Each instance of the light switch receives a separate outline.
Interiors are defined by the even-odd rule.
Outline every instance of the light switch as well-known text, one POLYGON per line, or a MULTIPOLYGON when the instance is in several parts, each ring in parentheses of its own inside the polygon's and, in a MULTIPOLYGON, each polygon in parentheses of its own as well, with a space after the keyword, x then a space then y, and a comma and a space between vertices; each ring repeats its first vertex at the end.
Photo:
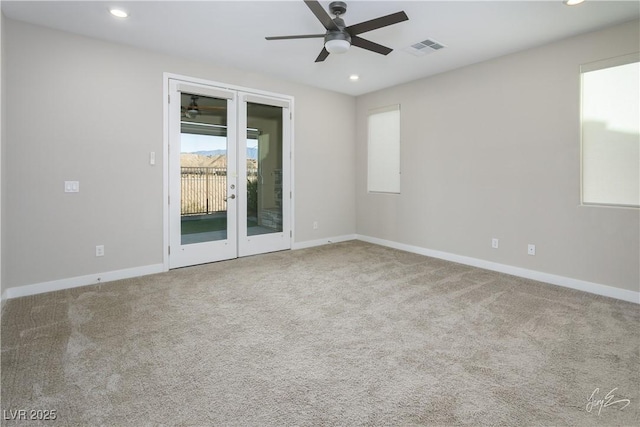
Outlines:
POLYGON ((156 157, 155 152, 151 151, 149 155, 149 161, 150 165, 155 165, 156 161, 156 157))
POLYGON ((80 192, 79 191, 79 181, 65 181, 65 192, 70 193, 80 192))

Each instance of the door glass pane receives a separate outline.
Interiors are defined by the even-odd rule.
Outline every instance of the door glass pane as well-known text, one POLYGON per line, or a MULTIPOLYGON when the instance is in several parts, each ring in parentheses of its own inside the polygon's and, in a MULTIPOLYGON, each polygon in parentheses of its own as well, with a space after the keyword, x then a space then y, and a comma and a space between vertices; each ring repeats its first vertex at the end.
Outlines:
POLYGON ((247 108, 247 236, 263 234, 283 232, 283 173, 282 169, 283 125, 283 116, 282 107, 270 106, 248 102, 247 108))
POLYGON ((227 130, 227 100, 190 94, 182 92, 181 97, 181 126, 180 149, 181 183, 181 241, 182 245, 211 241, 227 239, 227 209, 226 205, 227 183, 227 153, 228 149, 227 130))

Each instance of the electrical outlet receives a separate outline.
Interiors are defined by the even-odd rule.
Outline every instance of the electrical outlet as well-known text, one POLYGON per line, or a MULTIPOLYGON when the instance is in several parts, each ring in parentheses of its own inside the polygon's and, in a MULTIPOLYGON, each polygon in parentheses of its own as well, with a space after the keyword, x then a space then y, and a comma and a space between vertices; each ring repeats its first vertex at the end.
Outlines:
POLYGON ((318 223, 319 222, 315 221, 313 223, 313 227, 314 231, 316 229, 318 229, 319 225, 318 227, 318 223))
POLYGON ((497 249, 499 246, 499 239, 495 238, 492 238, 491 244, 492 248, 497 249))
POLYGON ((104 245, 97 245, 95 249, 95 255, 96 257, 100 257, 104 256, 104 245))
POLYGON ((536 248, 534 244, 528 244, 527 251, 528 255, 535 255, 536 253, 536 248))
POLYGON ((64 189, 66 193, 72 193, 79 192, 79 181, 65 181, 64 184, 64 189))

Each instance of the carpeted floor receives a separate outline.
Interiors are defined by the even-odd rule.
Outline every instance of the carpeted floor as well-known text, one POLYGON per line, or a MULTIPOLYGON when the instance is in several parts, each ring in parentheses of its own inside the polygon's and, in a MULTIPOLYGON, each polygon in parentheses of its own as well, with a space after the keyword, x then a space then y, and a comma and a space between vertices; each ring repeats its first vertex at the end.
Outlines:
POLYGON ((282 252, 187 268, 156 275, 12 300, 8 300, 2 314, 1 369, 2 425, 194 425, 258 426, 279 425, 640 425, 640 306, 620 301, 355 241, 302 250, 282 252), (26 410, 26 417, 44 415, 30 410, 56 410, 56 421, 28 422, 11 420, 18 410, 26 410), (603 406, 597 402, 613 395, 603 406))

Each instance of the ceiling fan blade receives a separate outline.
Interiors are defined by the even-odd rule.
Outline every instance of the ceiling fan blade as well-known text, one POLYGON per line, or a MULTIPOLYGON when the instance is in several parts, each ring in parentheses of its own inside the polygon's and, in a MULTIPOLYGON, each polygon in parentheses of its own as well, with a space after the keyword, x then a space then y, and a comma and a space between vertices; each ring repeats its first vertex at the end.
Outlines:
POLYGON ((325 34, 310 34, 306 35, 302 35, 280 36, 273 36, 265 37, 266 40, 278 40, 295 39, 316 38, 321 38, 325 37, 325 34))
POLYGON ((405 12, 401 11, 393 14, 388 15, 374 19, 349 26, 345 28, 348 33, 352 36, 373 30, 405 21, 409 19, 405 12))
POLYGON ((351 44, 358 47, 371 51, 384 55, 387 55, 394 50, 384 46, 370 41, 362 38, 358 36, 352 36, 351 44))
POLYGON ((324 47, 316 59, 315 62, 321 62, 325 60, 328 57, 329 53, 324 47))
POLYGON ((333 21, 329 15, 318 1, 314 0, 304 0, 305 3, 322 24, 327 30, 338 31, 339 29, 333 21))

